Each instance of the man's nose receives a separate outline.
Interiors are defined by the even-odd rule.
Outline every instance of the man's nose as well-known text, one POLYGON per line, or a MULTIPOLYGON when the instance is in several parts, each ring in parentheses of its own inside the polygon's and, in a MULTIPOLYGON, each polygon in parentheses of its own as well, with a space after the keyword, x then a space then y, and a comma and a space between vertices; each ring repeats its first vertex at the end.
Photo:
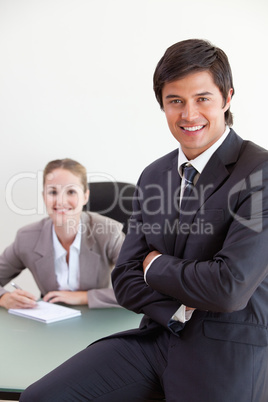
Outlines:
POLYGON ((196 119, 198 116, 198 111, 196 105, 193 104, 193 103, 187 102, 189 103, 185 103, 183 108, 182 110, 181 117, 189 121, 196 119))

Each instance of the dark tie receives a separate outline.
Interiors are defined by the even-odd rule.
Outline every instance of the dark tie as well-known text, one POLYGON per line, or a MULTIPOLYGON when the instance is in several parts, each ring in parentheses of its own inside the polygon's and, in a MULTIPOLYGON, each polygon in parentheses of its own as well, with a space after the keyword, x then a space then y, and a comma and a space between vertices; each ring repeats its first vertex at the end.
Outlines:
POLYGON ((188 167, 185 163, 183 166, 183 174, 185 181, 185 185, 182 197, 180 208, 181 211, 183 215, 183 213, 187 200, 188 199, 193 187, 193 182, 194 178, 198 172, 197 171, 192 165, 188 165, 188 167))

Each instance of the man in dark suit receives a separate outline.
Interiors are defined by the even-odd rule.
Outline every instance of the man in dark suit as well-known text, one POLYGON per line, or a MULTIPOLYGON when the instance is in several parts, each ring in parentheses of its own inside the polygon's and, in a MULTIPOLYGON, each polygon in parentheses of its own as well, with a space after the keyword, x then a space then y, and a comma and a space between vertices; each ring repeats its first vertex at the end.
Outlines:
POLYGON ((158 63, 154 76, 154 88, 157 99, 165 113, 170 130, 179 143, 179 149, 157 160, 144 170, 139 180, 133 202, 133 214, 129 224, 129 232, 123 245, 113 276, 115 293, 120 304, 129 309, 144 315, 139 329, 113 335, 94 344, 33 385, 23 394, 22 401, 87 401, 92 400, 112 402, 165 400, 169 402, 267 402, 268 396, 268 152, 251 142, 242 140, 230 127, 232 123, 230 105, 234 90, 229 62, 223 51, 202 40, 186 40, 171 46, 158 63))

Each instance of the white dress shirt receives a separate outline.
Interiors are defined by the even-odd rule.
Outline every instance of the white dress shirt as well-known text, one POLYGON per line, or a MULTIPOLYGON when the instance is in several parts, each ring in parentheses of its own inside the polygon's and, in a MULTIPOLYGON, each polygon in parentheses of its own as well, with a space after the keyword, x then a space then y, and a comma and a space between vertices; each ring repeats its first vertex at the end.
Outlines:
MULTIPOLYGON (((180 203, 182 198, 185 187, 185 179, 184 179, 182 166, 185 162, 191 165, 198 171, 194 179, 194 185, 195 185, 200 175, 214 152, 216 151, 226 138, 230 130, 229 126, 226 126, 225 132, 223 134, 213 145, 201 154, 194 159, 188 160, 181 148, 180 143, 178 149, 179 150, 178 155, 178 170, 182 180, 181 185, 180 203)), ((183 323, 190 319, 194 310, 186 310, 186 305, 181 305, 180 307, 171 318, 172 320, 179 321, 183 323)), ((148 271, 155 259, 161 256, 161 253, 150 262, 146 268, 144 275, 144 279, 146 282, 146 275, 148 271)))
POLYGON ((80 271, 79 258, 81 243, 81 232, 82 231, 78 230, 77 234, 70 248, 69 253, 69 265, 66 260, 67 252, 63 247, 60 242, 55 232, 54 225, 52 228, 53 243, 54 255, 54 263, 57 280, 59 286, 59 290, 69 290, 74 291, 79 289, 80 271))

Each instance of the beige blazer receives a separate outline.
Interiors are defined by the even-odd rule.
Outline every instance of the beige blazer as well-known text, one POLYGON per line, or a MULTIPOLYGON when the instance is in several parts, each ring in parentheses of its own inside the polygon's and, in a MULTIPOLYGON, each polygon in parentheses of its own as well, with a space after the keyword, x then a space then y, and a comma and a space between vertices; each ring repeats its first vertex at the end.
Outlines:
MULTIPOLYGON (((88 304, 90 308, 119 307, 116 301, 111 285, 111 272, 115 264, 125 237, 120 223, 96 213, 88 212, 83 212, 81 217, 82 223, 82 234, 80 254, 80 290, 88 290, 88 304)), ((18 275, 20 272, 26 268, 30 270, 43 296, 50 291, 57 290, 58 286, 54 266, 54 256, 52 236, 52 220, 49 218, 45 218, 40 221, 22 228, 18 231, 14 242, 6 248, 0 257, 0 296, 7 291, 2 287, 18 275)))

